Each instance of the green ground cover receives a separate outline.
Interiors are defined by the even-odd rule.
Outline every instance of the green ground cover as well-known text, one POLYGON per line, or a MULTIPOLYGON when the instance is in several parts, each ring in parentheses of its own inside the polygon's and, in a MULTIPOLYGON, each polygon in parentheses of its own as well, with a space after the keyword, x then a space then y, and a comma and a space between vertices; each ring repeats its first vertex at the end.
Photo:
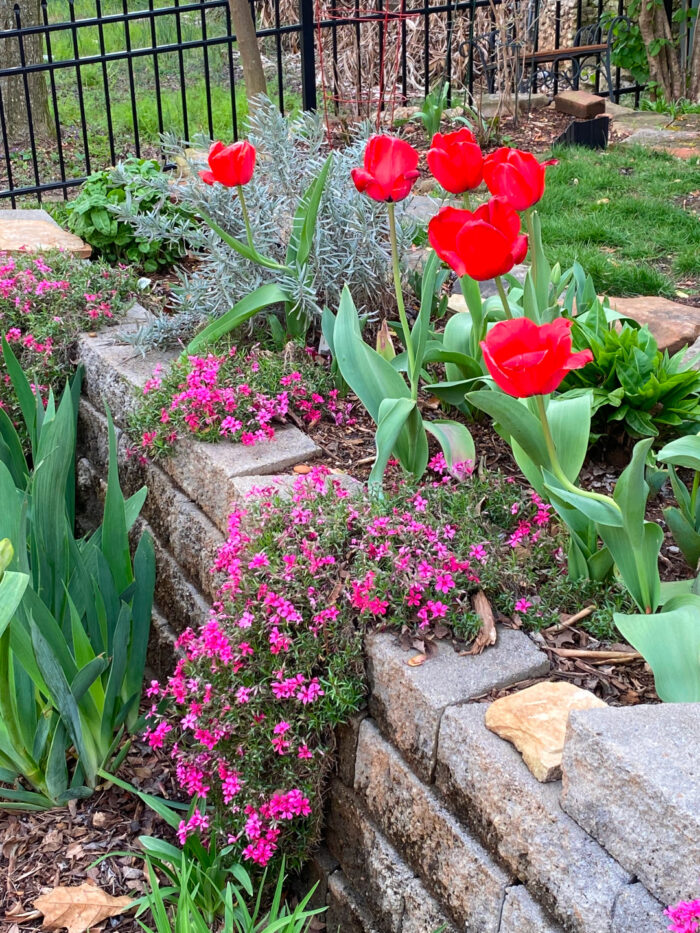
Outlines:
POLYGON ((560 262, 564 269, 577 259, 592 276, 599 291, 611 295, 659 294, 674 297, 678 292, 691 296, 700 292, 700 165, 696 160, 682 161, 668 154, 638 147, 616 146, 602 152, 571 148, 557 150, 560 165, 548 171, 546 194, 538 206, 542 222, 544 244, 550 257, 560 262))

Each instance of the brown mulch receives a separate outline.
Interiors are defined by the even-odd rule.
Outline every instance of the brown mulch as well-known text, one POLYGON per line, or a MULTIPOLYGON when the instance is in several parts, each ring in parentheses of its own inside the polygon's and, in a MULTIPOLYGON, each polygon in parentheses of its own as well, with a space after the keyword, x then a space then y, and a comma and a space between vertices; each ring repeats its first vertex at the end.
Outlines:
MULTIPOLYGON (((87 799, 72 802, 64 808, 38 812, 0 813, 0 933, 31 933, 42 929, 42 916, 32 905, 37 898, 59 885, 74 887, 89 881, 113 896, 132 895, 139 897, 145 890, 145 878, 142 859, 135 855, 110 858, 93 867, 94 861, 112 851, 139 851, 138 836, 151 835, 168 838, 171 834, 170 828, 136 796, 113 786, 104 786, 87 799)), ((120 771, 120 776, 144 792, 168 798, 176 796, 170 759, 139 743, 134 743, 120 771)), ((97 929, 118 930, 122 933, 141 933, 133 914, 124 914, 106 921, 97 929)))

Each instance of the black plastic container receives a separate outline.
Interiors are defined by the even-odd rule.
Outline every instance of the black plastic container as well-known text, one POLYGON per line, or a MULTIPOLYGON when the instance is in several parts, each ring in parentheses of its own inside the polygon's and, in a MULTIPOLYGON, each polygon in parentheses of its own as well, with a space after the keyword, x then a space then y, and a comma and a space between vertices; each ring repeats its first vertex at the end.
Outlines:
POLYGON ((610 123, 610 117, 606 115, 601 115, 591 119, 573 121, 563 133, 556 140, 557 145, 578 145, 593 149, 607 149, 610 123))

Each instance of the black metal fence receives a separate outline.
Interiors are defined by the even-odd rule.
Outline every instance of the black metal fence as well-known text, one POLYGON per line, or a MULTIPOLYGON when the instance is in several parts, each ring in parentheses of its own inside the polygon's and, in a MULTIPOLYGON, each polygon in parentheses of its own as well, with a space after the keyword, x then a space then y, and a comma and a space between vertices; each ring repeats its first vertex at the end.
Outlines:
MULTIPOLYGON (((240 64, 227 0, 41 0, 39 22, 28 19, 19 0, 11 10, 11 21, 0 24, 0 199, 61 197, 93 171, 128 155, 160 157, 159 136, 168 130, 188 140, 200 133, 212 138, 236 137, 247 108, 240 64)), ((490 0, 371 0, 372 8, 360 7, 358 0, 289 0, 249 0, 265 62, 271 94, 281 109, 328 107, 346 99, 336 91, 343 73, 354 68, 354 103, 372 101, 380 110, 388 93, 393 103, 405 101, 416 92, 427 94, 436 75, 469 93, 489 76, 480 30, 487 30, 494 7, 490 0), (363 66, 363 54, 373 42, 381 61, 375 74, 363 66), (435 62, 434 43, 439 32, 439 62, 435 62), (347 34, 354 43, 348 58, 347 34)), ((550 42, 561 44, 562 0, 529 0, 529 50, 540 50, 539 3, 551 3, 555 29, 550 42)), ((531 61, 534 86, 544 73, 558 85, 567 74, 563 59, 540 64, 531 61)), ((618 68, 612 83, 616 93, 639 93, 639 86, 624 87, 618 68)), ((607 53, 600 49, 591 55, 598 89, 600 66, 607 53)), ((575 29, 582 30, 582 0, 577 2, 575 29)), ((599 20, 604 0, 597 0, 599 20)))

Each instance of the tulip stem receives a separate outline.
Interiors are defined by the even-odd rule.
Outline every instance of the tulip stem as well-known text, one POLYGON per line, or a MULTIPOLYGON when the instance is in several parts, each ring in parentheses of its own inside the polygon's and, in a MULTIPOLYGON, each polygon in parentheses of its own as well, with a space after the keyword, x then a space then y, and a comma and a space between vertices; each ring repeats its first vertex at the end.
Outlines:
POLYGON ((618 504, 611 497, 580 488, 570 481, 566 475, 560 463, 547 416, 544 395, 535 396, 540 421, 542 426, 546 448, 550 458, 552 472, 566 489, 584 497, 603 502, 620 511, 618 504))
POLYGON ((241 210, 245 227, 248 244, 251 249, 254 250, 252 230, 242 185, 237 186, 241 210))
POLYGON ((471 196, 469 191, 465 191, 462 196, 464 209, 471 211, 472 207, 471 196))
POLYGON ((418 374, 416 370, 415 353, 405 308, 402 291, 395 214, 395 206, 393 202, 388 202, 389 230, 392 255, 392 264, 394 284, 400 320, 404 337, 404 342, 408 358, 408 373, 412 399, 416 400, 418 393, 418 374))
POLYGON ((533 209, 530 208, 525 211, 525 218, 528 235, 528 243, 529 247, 532 276, 536 292, 537 290, 538 271, 537 264, 537 252, 535 246, 535 242, 533 216, 533 209))
POLYGON ((507 319, 513 319, 513 315, 510 307, 501 276, 496 276, 494 279, 502 304, 507 319))

